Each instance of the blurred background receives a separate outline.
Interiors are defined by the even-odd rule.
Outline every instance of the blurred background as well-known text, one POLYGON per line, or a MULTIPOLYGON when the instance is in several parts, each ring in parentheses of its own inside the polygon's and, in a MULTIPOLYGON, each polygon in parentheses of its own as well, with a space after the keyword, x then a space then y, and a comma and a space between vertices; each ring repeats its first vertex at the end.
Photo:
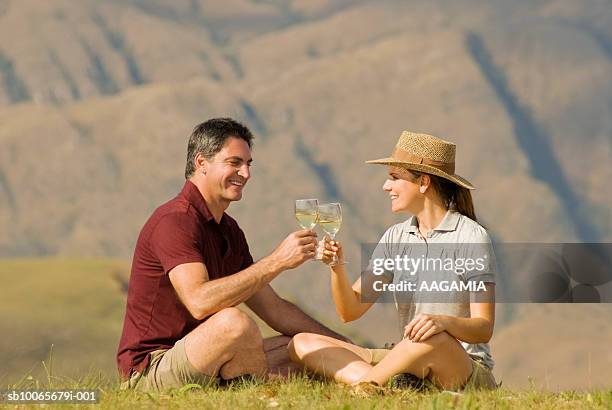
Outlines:
MULTIPOLYGON (((52 350, 54 373, 78 378, 94 368, 115 379, 115 353, 122 324, 131 257, 139 230, 154 209, 177 194, 182 187, 188 134, 196 124, 214 116, 231 116, 244 122, 256 133, 253 173, 242 201, 232 204, 227 212, 240 222, 256 259, 266 255, 297 225, 293 215, 293 200, 313 197, 342 203, 345 217, 338 238, 343 241, 356 278, 362 242, 377 242, 387 227, 409 216, 391 214, 388 196, 381 190, 386 174, 384 167, 364 165, 365 160, 389 155, 402 129, 430 133, 457 143, 457 172, 474 183, 477 215, 497 242, 612 242, 612 2, 608 0, 397 0, 0 0, 0 336, 0 382, 4 385, 41 371, 52 350)), ((608 304, 498 305, 498 319, 492 344, 496 377, 512 388, 581 389, 612 386, 612 305, 608 304)), ((320 264, 309 263, 274 280, 274 289, 319 319, 358 342, 374 346, 399 338, 394 305, 381 304, 355 323, 343 324, 336 318, 329 289, 329 272, 320 264)))

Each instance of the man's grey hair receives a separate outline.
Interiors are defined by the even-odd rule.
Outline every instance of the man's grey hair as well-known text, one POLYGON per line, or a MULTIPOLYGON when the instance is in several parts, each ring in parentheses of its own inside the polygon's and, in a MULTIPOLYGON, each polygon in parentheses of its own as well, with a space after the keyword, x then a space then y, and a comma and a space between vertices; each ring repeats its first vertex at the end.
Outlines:
POLYGON ((247 142, 249 148, 252 148, 253 135, 247 127, 240 123, 230 118, 214 118, 197 125, 193 131, 189 138, 187 153, 187 159, 185 171, 185 178, 188 179, 193 176, 195 169, 195 158, 197 153, 201 153, 206 159, 212 159, 223 147, 228 138, 232 137, 242 139, 247 142))

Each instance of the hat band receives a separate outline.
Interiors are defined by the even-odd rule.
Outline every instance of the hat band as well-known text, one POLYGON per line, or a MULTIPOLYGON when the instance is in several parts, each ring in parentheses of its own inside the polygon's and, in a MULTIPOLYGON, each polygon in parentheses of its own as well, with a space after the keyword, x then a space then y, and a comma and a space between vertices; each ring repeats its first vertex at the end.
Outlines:
POLYGON ((412 154, 398 147, 397 146, 391 156, 392 158, 411 163, 427 165, 431 166, 453 176, 455 172, 455 163, 449 163, 426 158, 412 154))

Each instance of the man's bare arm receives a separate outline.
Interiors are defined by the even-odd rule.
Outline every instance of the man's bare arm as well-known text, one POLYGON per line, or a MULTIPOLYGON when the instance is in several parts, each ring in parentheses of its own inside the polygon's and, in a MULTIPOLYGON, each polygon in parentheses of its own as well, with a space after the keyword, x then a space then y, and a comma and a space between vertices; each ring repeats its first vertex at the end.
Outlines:
POLYGON ((247 300, 284 270, 291 269, 298 266, 305 261, 313 257, 316 242, 311 231, 304 230, 292 233, 285 239, 273 253, 247 268, 235 274, 220 279, 210 280, 205 264, 199 263, 188 263, 179 265, 169 271, 169 278, 180 299, 195 319, 201 320, 225 308, 237 305, 247 300))
POLYGON ((317 321, 305 313, 295 305, 279 297, 270 285, 266 285, 246 301, 246 305, 271 327, 280 333, 289 336, 293 336, 298 333, 304 332, 313 333, 329 336, 341 340, 350 341, 343 336, 333 331, 317 321))

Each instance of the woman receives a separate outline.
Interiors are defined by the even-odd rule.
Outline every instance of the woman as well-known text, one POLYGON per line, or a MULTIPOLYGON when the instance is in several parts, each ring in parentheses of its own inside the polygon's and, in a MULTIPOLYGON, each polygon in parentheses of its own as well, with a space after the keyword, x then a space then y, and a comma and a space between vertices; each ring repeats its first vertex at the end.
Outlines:
POLYGON ((453 288, 444 292, 398 292, 394 294, 404 338, 391 349, 369 349, 324 336, 304 333, 295 336, 288 349, 293 360, 318 374, 349 384, 384 385, 395 375, 408 373, 422 379, 427 379, 441 389, 495 388, 496 384, 491 371, 493 364, 488 344, 493 332, 495 311, 494 294, 494 256, 490 249, 490 240, 484 228, 477 223, 470 191, 474 186, 454 173, 455 145, 432 136, 403 131, 391 157, 366 162, 387 165, 389 176, 382 189, 390 195, 392 212, 406 211, 414 216, 404 222, 393 226, 384 234, 374 252, 369 267, 351 287, 343 259, 342 245, 338 242, 326 240, 323 258, 328 265, 336 254, 339 262, 330 267, 332 292, 338 314, 344 322, 356 320, 366 312, 381 293, 381 281, 386 284, 411 283, 418 286, 430 279, 444 277, 451 271, 456 282, 477 283, 478 287, 453 288), (426 249, 428 259, 435 258, 452 264, 442 273, 420 268, 408 272, 407 265, 385 266, 386 272, 376 272, 371 268, 384 266, 376 260, 423 259, 416 250, 426 249), (467 266, 466 260, 480 260, 480 264, 467 266))

